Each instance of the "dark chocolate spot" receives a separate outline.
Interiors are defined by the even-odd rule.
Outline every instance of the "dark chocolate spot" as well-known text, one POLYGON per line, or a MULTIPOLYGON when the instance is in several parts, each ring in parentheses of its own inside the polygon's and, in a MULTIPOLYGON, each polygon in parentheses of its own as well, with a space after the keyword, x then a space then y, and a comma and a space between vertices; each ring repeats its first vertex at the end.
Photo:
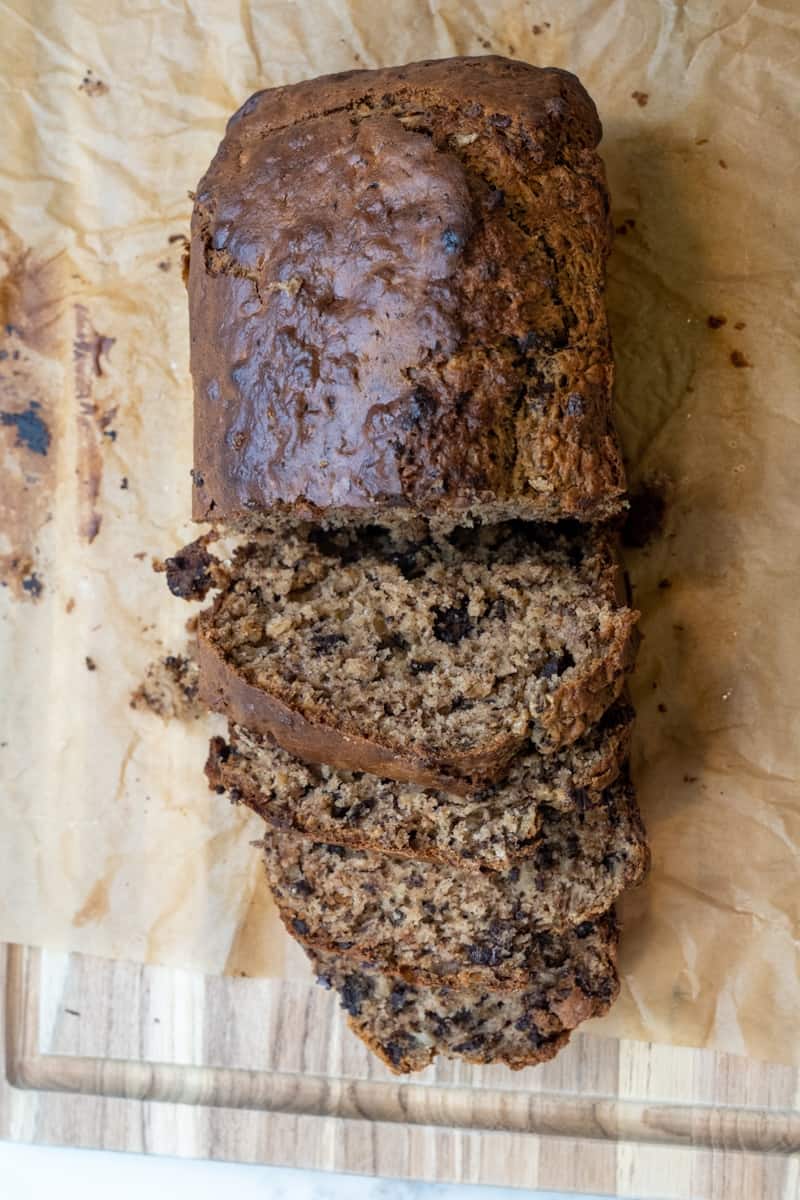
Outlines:
POLYGON ((540 671, 541 677, 546 678, 558 677, 575 665, 575 661, 568 649, 564 648, 559 655, 548 658, 543 665, 540 671))
POLYGON ((300 936, 307 935, 309 930, 308 924, 303 920, 299 918, 294 918, 292 921, 292 926, 295 932, 300 936))
POLYGON ((331 633, 327 634, 320 633, 312 635, 310 640, 311 646, 314 652, 319 655, 324 655, 329 653, 337 646, 346 642, 346 638, 343 634, 337 633, 331 633))
POLYGON ((494 967, 498 965, 503 961, 504 955, 502 948, 496 945, 487 945, 473 944, 468 949, 468 958, 474 965, 494 967))
POLYGON ((442 608, 436 607, 432 610, 435 614, 433 626, 433 632, 436 639, 450 645, 456 645, 471 632, 472 625, 468 615, 468 597, 463 596, 458 607, 442 608))
POLYGON ((462 248, 463 244, 463 238, 457 231, 451 228, 447 228, 441 235, 441 242, 446 253, 451 254, 456 252, 462 248))
POLYGON ((371 994, 373 989, 372 982, 363 976, 348 974, 345 978, 340 993, 342 1007, 351 1015, 355 1017, 360 1015, 361 1005, 371 994))
POLYGON ((209 570, 212 560, 201 538, 188 545, 175 556, 166 560, 165 565, 168 586, 173 595, 189 600, 204 599, 213 582, 209 570))
POLYGON ((389 999, 390 1007, 393 1013, 398 1013, 407 1004, 409 988, 404 984, 398 983, 393 988, 390 994, 389 999))

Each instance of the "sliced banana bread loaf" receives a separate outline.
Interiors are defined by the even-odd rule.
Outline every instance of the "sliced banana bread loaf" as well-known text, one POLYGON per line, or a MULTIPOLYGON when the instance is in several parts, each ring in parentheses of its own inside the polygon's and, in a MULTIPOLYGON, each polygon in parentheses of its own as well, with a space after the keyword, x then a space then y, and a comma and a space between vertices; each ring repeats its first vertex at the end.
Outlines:
POLYGON ((196 189, 188 279, 195 414, 194 517, 229 524, 281 509, 340 520, 417 510, 458 523, 473 518, 602 519, 620 510, 625 484, 611 413, 612 357, 605 310, 605 262, 610 245, 609 206, 602 163, 595 150, 601 131, 594 104, 576 78, 564 71, 486 55, 330 76, 256 93, 232 118, 216 156, 196 189))
POLYGON ((265 865, 273 894, 286 927, 304 944, 341 953, 346 958, 361 958, 412 981, 514 989, 525 986, 537 957, 550 955, 555 932, 591 921, 610 907, 623 890, 642 881, 649 863, 647 845, 632 787, 622 779, 608 789, 602 802, 583 812, 560 814, 545 806, 541 834, 531 857, 506 871, 472 871, 313 842, 292 833, 273 831, 264 840, 265 865))
POLYGON ((619 991, 616 967, 617 930, 611 913, 592 926, 565 934, 547 961, 538 960, 534 974, 521 991, 507 991, 415 986, 365 965, 318 950, 308 952, 320 984, 336 989, 352 1030, 397 1074, 425 1069, 438 1054, 479 1064, 504 1063, 515 1070, 551 1059, 568 1042, 571 1030, 588 1018, 605 1014, 619 991))
POLYGON ((463 792, 500 777, 512 756, 528 742, 547 753, 578 738, 618 697, 633 655, 636 614, 621 603, 622 579, 611 534, 590 528, 511 524, 456 532, 446 542, 393 540, 384 530, 294 533, 286 536, 265 534, 237 551, 229 569, 231 583, 198 621, 201 690, 208 702, 235 722, 257 732, 269 733, 286 749, 304 759, 463 792))
POLYGON ((206 771, 210 786, 249 806, 272 825, 307 835, 313 840, 465 866, 505 868, 529 854, 539 828, 543 804, 560 810, 592 806, 617 776, 628 750, 633 713, 626 701, 620 700, 576 742, 546 757, 533 750, 513 759, 507 777, 470 797, 377 778, 362 772, 337 771, 329 766, 304 763, 280 748, 268 735, 253 734, 241 726, 231 724, 227 742, 221 737, 212 738, 206 771))

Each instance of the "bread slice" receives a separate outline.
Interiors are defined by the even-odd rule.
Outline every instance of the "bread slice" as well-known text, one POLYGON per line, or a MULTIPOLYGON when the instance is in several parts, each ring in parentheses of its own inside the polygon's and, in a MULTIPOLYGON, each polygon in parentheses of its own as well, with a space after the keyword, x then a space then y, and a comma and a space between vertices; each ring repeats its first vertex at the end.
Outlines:
POLYGON ((378 778, 361 772, 338 771, 325 765, 307 764, 291 756, 266 735, 253 734, 242 726, 230 725, 227 743, 222 737, 212 738, 206 771, 211 788, 229 793, 233 801, 245 803, 273 826, 304 834, 313 840, 477 869, 484 865, 500 870, 529 855, 540 825, 543 805, 560 810, 591 807, 618 775, 629 746, 633 712, 627 702, 621 699, 574 744, 545 757, 533 749, 513 760, 506 778, 469 797, 378 778))
POLYGON ((524 988, 513 992, 412 985, 361 963, 342 959, 333 953, 316 950, 308 952, 320 984, 336 989, 352 1030, 397 1074, 425 1069, 438 1055, 478 1064, 503 1063, 515 1070, 551 1059, 569 1040, 570 1031, 586 1019, 606 1013, 619 992, 616 964, 617 930, 611 913, 591 927, 563 935, 546 960, 540 958, 524 988))
POLYGON ((546 753, 576 740, 618 697, 633 656, 637 616, 621 602, 622 580, 611 533, 576 527, 510 524, 455 532, 448 541, 396 541, 383 530, 266 534, 237 551, 229 570, 230 584, 198 621, 201 690, 206 700, 236 723, 272 736, 284 749, 306 760, 464 793, 500 777, 513 755, 528 743, 546 753))
POLYGON ((388 972, 418 983, 447 983, 508 989, 524 987, 538 956, 546 953, 558 931, 588 923, 610 907, 624 889, 640 883, 647 871, 649 858, 645 835, 631 785, 621 779, 607 791, 602 802, 583 812, 561 813, 545 808, 540 838, 530 858, 502 873, 486 869, 478 872, 313 842, 294 834, 270 831, 264 841, 265 866, 284 925, 304 944, 337 952, 346 958, 363 959, 388 972))
POLYGON ((605 309, 605 262, 612 238, 603 165, 595 150, 602 131, 593 102, 569 72, 483 55, 346 73, 259 92, 236 113, 195 195, 188 282, 195 412, 194 519, 230 523, 281 510, 340 521, 416 511, 460 523, 474 519, 605 519, 624 505, 624 474, 611 418, 612 356, 605 309))

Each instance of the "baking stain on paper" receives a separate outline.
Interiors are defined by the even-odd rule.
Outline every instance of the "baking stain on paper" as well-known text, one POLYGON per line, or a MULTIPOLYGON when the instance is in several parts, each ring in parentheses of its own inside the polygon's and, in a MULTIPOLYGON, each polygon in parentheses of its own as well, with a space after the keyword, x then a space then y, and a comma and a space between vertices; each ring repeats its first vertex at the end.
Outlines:
POLYGON ((38 547, 39 532, 50 517, 54 486, 54 451, 58 435, 58 403, 64 387, 59 349, 64 345, 63 308, 60 303, 66 263, 63 253, 46 260, 35 257, 8 225, 0 220, 0 584, 18 600, 37 601, 45 590, 44 574, 38 547))
POLYGON ((239 920, 224 967, 224 974, 231 976, 278 976, 282 975, 285 952, 285 939, 281 937, 282 927, 269 888, 266 874, 259 861, 254 879, 253 889, 246 907, 239 920))
POLYGON ((88 310, 83 304, 74 306, 75 330, 73 342, 74 381, 78 416, 79 535, 91 544, 101 529, 102 518, 98 505, 103 472, 103 438, 116 433, 109 428, 117 413, 117 405, 104 410, 94 397, 95 380, 104 376, 104 363, 117 339, 99 333, 93 326, 88 310))
POLYGON ((110 877, 106 876, 96 881, 90 890, 83 904, 73 917, 72 921, 73 927, 80 928, 88 924, 102 921, 108 914, 110 910, 109 893, 110 877))

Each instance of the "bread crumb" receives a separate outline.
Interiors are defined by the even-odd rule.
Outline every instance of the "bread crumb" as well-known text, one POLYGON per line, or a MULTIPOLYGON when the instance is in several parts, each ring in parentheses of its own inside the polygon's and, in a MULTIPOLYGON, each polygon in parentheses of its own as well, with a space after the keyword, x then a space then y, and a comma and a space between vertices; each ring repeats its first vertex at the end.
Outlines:
POLYGON ((131 695, 130 706, 139 711, 148 710, 164 719, 193 720, 203 716, 205 711, 198 698, 199 688, 199 669, 197 663, 185 654, 170 654, 153 661, 147 668, 144 680, 131 695))
POLYGON ((707 319, 707 324, 710 328, 715 330, 720 328, 727 323, 727 318, 723 315, 716 316, 714 315, 709 315, 707 319))
POLYGON ((88 671, 93 672, 97 670, 97 666, 95 660, 89 656, 85 656, 85 666, 88 671))
POLYGON ((733 366, 739 368, 752 367, 753 365, 740 350, 734 349, 730 355, 730 360, 733 366))
POLYGON ((636 90, 631 93, 631 97, 635 100, 639 107, 645 107, 649 100, 649 93, 636 90))

